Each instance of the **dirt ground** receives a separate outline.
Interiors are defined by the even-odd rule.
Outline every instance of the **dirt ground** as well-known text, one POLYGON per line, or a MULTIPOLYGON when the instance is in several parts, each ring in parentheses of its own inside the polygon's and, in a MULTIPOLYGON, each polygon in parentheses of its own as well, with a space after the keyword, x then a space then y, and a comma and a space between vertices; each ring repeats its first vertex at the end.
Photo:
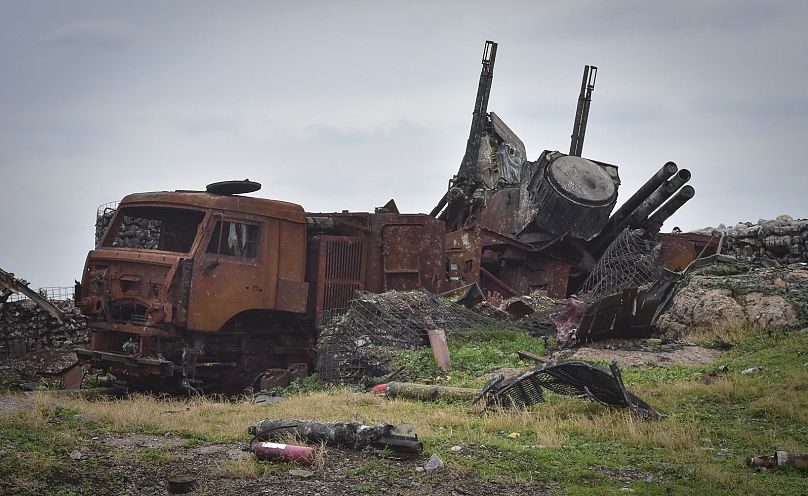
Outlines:
MULTIPOLYGON (((163 436, 138 433, 109 433, 82 437, 67 462, 76 465, 81 478, 67 475, 60 483, 92 488, 94 495, 123 495, 168 494, 168 479, 178 476, 194 476, 197 487, 189 495, 204 495, 280 494, 298 496, 371 494, 404 495, 432 494, 438 496, 471 495, 481 494, 520 496, 547 494, 548 487, 532 484, 507 484, 480 480, 446 469, 428 474, 420 469, 432 453, 425 452, 413 459, 389 459, 376 452, 362 452, 330 447, 325 448, 322 466, 300 466, 289 463, 266 462, 264 474, 237 473, 239 465, 251 467, 254 455, 244 449, 249 441, 246 435, 243 443, 199 443, 168 434, 163 436), (310 473, 298 474, 299 469, 310 473)), ((0 396, 0 416, 12 415, 34 405, 24 398, 0 396)), ((473 457, 484 446, 461 446, 462 451, 473 457)), ((82 422, 92 422, 99 419, 78 413, 73 419, 82 422)), ((14 489, 7 487, 0 489, 0 494, 14 494, 14 489)), ((69 419, 51 419, 51 423, 57 424, 69 419)))
MULTIPOLYGON (((197 479, 197 488, 190 494, 199 495, 257 494, 324 495, 370 494, 411 495, 431 494, 437 496, 464 495, 539 495, 557 491, 561 488, 524 483, 519 484, 480 480, 448 469, 428 475, 420 469, 432 453, 427 451, 415 459, 399 460, 384 458, 379 453, 354 451, 328 447, 321 467, 301 467, 288 463, 267 462, 261 475, 252 474, 253 455, 243 449, 248 441, 246 435, 243 443, 198 443, 173 435, 158 436, 139 433, 121 433, 106 432, 91 436, 81 436, 77 451, 82 455, 66 461, 77 466, 81 480, 63 480, 62 483, 93 487, 94 494, 134 495, 147 494, 168 494, 168 478, 189 474, 197 479), (295 469, 305 469, 311 474, 295 475, 295 469)), ((663 366, 672 364, 699 365, 710 363, 719 356, 720 351, 683 343, 665 344, 644 340, 608 340, 573 349, 556 352, 549 359, 616 360, 619 365, 663 366)), ((8 416, 34 406, 23 397, 0 397, 0 416, 8 416)), ((640 470, 629 473, 613 473, 613 469, 602 468, 602 473, 616 480, 646 480, 650 475, 640 470)), ((485 447, 477 446, 461 446, 462 452, 472 456, 485 447)), ((80 413, 72 420, 91 422, 98 420, 80 413)), ((32 368, 39 368, 37 360, 32 368)))
POLYGON ((626 340, 614 339, 601 341, 572 349, 557 352, 551 357, 555 360, 597 360, 616 361, 618 365, 645 366, 650 366, 654 367, 672 365, 704 365, 714 362, 720 355, 722 351, 684 343, 658 344, 650 344, 648 340, 626 340))

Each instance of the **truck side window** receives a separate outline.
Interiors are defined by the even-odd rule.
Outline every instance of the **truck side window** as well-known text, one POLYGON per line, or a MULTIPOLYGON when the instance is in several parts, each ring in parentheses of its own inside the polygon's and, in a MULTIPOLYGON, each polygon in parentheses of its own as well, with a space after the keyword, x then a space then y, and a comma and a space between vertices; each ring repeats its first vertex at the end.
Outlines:
POLYGON ((248 224, 226 221, 217 221, 212 235, 206 251, 209 253, 248 258, 255 258, 257 253, 257 242, 259 229, 257 225, 248 224))

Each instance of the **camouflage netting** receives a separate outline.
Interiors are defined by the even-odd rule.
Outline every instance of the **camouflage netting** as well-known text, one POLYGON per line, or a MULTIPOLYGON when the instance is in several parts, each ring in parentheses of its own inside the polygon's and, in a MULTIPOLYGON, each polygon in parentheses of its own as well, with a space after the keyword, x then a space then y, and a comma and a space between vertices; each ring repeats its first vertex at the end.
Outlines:
POLYGON ((618 235, 595 266, 589 276, 581 287, 576 293, 582 300, 589 301, 594 300, 622 292, 626 288, 651 284, 658 279, 662 271, 660 257, 660 243, 647 238, 645 230, 638 230, 626 229, 618 235))
POLYGON ((419 291, 407 292, 391 291, 383 294, 359 293, 346 312, 336 317, 321 331, 318 343, 318 374, 323 380, 335 382, 352 383, 360 382, 364 377, 379 377, 390 373, 393 361, 400 350, 407 349, 412 350, 428 344, 427 332, 431 329, 442 329, 448 336, 476 328, 494 326, 508 326, 503 321, 480 314, 436 295, 419 291))
POLYGON ((742 325, 749 325, 757 329, 768 330, 780 327, 791 327, 808 326, 808 265, 795 264, 762 269, 750 263, 738 262, 713 264, 689 272, 680 284, 680 288, 668 309, 658 319, 656 326, 664 335, 676 339, 717 331, 742 325))

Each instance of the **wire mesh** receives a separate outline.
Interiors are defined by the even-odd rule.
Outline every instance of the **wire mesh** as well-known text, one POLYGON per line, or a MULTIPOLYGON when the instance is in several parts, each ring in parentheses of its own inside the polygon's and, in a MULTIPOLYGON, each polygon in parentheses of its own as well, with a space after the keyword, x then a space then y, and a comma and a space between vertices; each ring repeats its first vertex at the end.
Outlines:
POLYGON ((105 233, 110 222, 114 214, 118 207, 119 202, 116 201, 112 202, 108 202, 98 206, 97 211, 95 225, 95 244, 97 246, 105 233))
POLYGON ((619 293, 628 288, 641 286, 655 282, 661 274, 662 270, 660 253, 661 247, 660 242, 647 238, 646 231, 639 229, 626 229, 620 233, 607 249, 577 293, 583 300, 593 300, 619 293))
POLYGON ((508 327, 505 322, 481 314, 433 294, 418 291, 406 292, 391 291, 379 294, 358 292, 345 311, 331 317, 321 332, 318 344, 318 373, 323 380, 335 382, 356 383, 367 377, 380 377, 391 372, 392 364, 400 350, 417 348, 428 344, 427 332, 431 329, 442 329, 448 335, 483 327, 495 326, 508 327))
MULTIPOLYGON (((37 290, 39 294, 54 302, 62 301, 73 300, 74 296, 74 287, 44 287, 37 290)), ((29 299, 24 294, 15 292, 10 295, 7 300, 9 302, 19 301, 29 299)))
POLYGON ((119 202, 117 201, 113 201, 102 204, 97 207, 97 211, 96 218, 100 217, 108 211, 113 211, 118 208, 119 202))

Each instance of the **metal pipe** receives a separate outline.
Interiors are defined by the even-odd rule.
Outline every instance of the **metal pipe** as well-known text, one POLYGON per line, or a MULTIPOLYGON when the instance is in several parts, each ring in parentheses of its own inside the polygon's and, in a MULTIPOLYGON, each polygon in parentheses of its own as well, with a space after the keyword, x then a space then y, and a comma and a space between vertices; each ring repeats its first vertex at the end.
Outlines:
POLYGON ((686 185, 675 195, 650 216, 645 224, 649 230, 659 230, 664 222, 678 210, 683 205, 695 195, 695 190, 691 185, 686 185))

